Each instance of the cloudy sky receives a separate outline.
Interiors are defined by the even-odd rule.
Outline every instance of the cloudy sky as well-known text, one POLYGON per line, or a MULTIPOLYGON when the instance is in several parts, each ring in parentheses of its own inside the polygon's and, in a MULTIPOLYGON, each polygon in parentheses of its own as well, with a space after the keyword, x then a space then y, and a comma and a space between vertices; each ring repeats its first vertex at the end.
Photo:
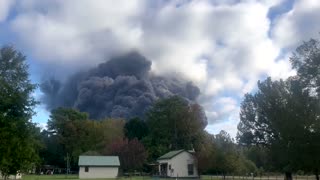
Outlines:
MULTIPOLYGON (((152 61, 152 72, 156 74, 179 74, 192 81, 202 90, 198 102, 205 107, 209 123, 207 130, 212 133, 216 133, 223 129, 235 137, 238 120, 239 106, 244 94, 255 90, 257 80, 262 80, 269 76, 275 79, 285 78, 295 73, 291 68, 288 59, 297 45, 312 38, 318 38, 320 30, 320 0, 314 0, 179 0, 175 1, 163 0, 119 0, 115 1, 101 0, 25 0, 21 1, 9 0, 0 0, 0 44, 12 44, 22 51, 27 55, 32 81, 38 83, 51 76, 63 79, 74 72, 95 66, 112 56, 124 53, 133 50, 137 50, 152 61)), ((42 104, 37 107, 38 114, 33 120, 44 125, 49 117, 42 104)), ((39 98, 42 93, 38 90, 34 95, 39 98)))

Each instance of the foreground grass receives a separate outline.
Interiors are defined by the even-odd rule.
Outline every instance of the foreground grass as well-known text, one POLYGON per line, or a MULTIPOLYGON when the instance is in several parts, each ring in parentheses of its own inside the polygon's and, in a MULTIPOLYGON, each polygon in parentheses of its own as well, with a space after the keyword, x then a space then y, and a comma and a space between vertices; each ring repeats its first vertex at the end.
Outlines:
POLYGON ((64 180, 68 179, 69 180, 75 179, 79 179, 78 176, 79 175, 23 175, 22 179, 25 180, 57 180, 55 179, 60 180, 64 180))
MULTIPOLYGON (((24 180, 77 180, 79 179, 78 175, 25 175, 21 178, 24 180)), ((123 177, 112 179, 113 178, 105 179, 80 179, 83 180, 151 180, 154 178, 143 176, 137 176, 133 177, 123 177)))
MULTIPOLYGON (((25 175, 21 178, 24 180, 79 180, 79 179, 78 175, 25 175)), ((248 176, 227 176, 226 175, 225 180, 283 180, 283 175, 279 175, 277 176, 273 176, 253 177, 255 178, 248 176)), ((80 179, 83 180, 175 180, 175 178, 172 179, 168 178, 156 178, 148 176, 133 176, 131 177, 121 177, 113 179, 80 179)), ((221 176, 202 175, 200 180, 224 180, 222 176, 221 176)), ((293 180, 313 180, 316 178, 313 176, 297 176, 293 175, 293 180)), ((178 178, 179 180, 183 180, 184 179, 178 178)))

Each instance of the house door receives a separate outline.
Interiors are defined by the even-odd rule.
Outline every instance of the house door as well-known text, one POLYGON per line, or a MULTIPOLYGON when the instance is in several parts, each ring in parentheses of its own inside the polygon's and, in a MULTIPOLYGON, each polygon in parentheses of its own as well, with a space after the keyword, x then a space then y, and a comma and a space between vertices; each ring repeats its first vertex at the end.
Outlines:
POLYGON ((162 164, 160 164, 160 176, 167 177, 168 164, 166 163, 162 164))

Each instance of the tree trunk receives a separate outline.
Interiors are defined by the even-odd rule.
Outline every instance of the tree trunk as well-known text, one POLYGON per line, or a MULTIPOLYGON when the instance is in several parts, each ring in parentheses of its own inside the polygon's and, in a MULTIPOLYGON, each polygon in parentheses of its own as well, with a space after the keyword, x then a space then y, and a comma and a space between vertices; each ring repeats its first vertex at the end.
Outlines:
POLYGON ((290 172, 285 172, 285 180, 292 180, 292 173, 290 172))
POLYGON ((319 172, 317 168, 315 171, 316 180, 319 180, 319 172))

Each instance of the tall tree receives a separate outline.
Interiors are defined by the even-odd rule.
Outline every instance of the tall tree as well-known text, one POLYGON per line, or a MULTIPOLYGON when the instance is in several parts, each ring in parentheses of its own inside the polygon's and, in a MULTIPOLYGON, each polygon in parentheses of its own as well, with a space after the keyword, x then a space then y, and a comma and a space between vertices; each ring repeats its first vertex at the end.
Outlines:
POLYGON ((214 166, 216 170, 224 176, 229 173, 241 174, 242 175, 250 173, 255 173, 256 169, 256 167, 253 162, 247 159, 239 148, 233 141, 230 136, 227 132, 222 130, 219 134, 215 135, 214 142, 216 149, 215 148, 216 151, 213 157, 213 158, 215 162, 214 166))
POLYGON ((41 140, 44 147, 40 150, 39 155, 41 159, 41 163, 45 165, 54 165, 58 167, 64 167, 65 165, 64 155, 65 153, 62 146, 59 142, 58 137, 55 135, 54 135, 46 130, 42 130, 41 135, 41 140))
POLYGON ((307 42, 305 42, 296 49, 296 51, 290 59, 290 60, 292 64, 293 68, 297 70, 297 76, 299 79, 308 90, 317 92, 317 93, 320 98, 320 44, 319 40, 313 39, 312 39, 307 42))
POLYGON ((134 118, 125 123, 124 130, 126 137, 130 140, 136 138, 139 140, 140 140, 144 137, 147 136, 148 132, 148 127, 146 123, 138 118, 134 118))
POLYGON ((197 150, 195 153, 197 160, 197 165, 199 173, 200 174, 208 173, 210 174, 214 173, 213 171, 215 162, 214 161, 214 155, 216 151, 216 148, 213 142, 214 142, 214 135, 204 132, 203 135, 202 139, 201 137, 201 142, 197 149, 197 150))
POLYGON ((235 144, 229 134, 225 131, 220 131, 220 133, 216 135, 212 135, 205 132, 205 136, 202 140, 202 144, 196 152, 198 169, 200 174, 219 174, 224 175, 224 177, 228 174, 233 174, 244 175, 250 173, 256 173, 257 169, 254 163, 250 160, 245 157, 243 153, 242 148, 239 148, 237 144, 235 144))
POLYGON ((201 107, 197 105, 190 104, 185 100, 177 96, 172 97, 167 99, 159 100, 150 110, 147 115, 146 123, 147 123, 150 132, 148 136, 143 139, 143 141, 147 148, 151 158, 155 159, 162 155, 170 150, 179 149, 190 149, 195 148, 199 144, 199 140, 202 136, 203 130, 206 125, 206 118, 203 112, 201 107))
POLYGON ((50 118, 48 122, 48 130, 51 134, 50 139, 57 138, 59 143, 63 146, 64 156, 70 155, 72 159, 71 164, 75 166, 77 162, 79 155, 85 152, 91 151, 95 151, 99 152, 106 148, 106 145, 110 145, 115 139, 123 138, 123 131, 124 121, 117 119, 108 119, 100 121, 88 120, 88 114, 80 112, 74 109, 66 108, 58 108, 52 111, 50 118))
POLYGON ((305 135, 305 139, 309 141, 309 143, 302 147, 300 149, 306 152, 304 157, 299 156, 304 159, 308 159, 308 161, 302 161, 305 163, 300 163, 300 165, 314 172, 317 180, 319 180, 320 157, 317 152, 318 152, 320 147, 316 144, 320 139, 320 128, 319 124, 320 118, 320 44, 319 40, 312 39, 307 42, 305 42, 296 49, 296 51, 290 59, 292 64, 293 68, 297 70, 297 78, 303 86, 303 90, 309 93, 312 98, 315 98, 315 102, 311 108, 315 110, 314 114, 309 115, 314 117, 314 123, 310 124, 307 129, 309 129, 308 133, 305 135))
POLYGON ((302 149, 315 143, 317 143, 308 137, 313 137, 318 130, 314 129, 319 126, 319 117, 317 114, 317 109, 315 105, 317 101, 314 97, 310 96, 308 92, 304 91, 304 87, 300 81, 295 78, 290 78, 287 80, 273 81, 269 78, 263 82, 258 82, 258 91, 254 94, 246 94, 244 100, 241 105, 240 120, 238 127, 238 135, 237 137, 240 144, 245 145, 261 145, 268 148, 270 150, 273 163, 277 168, 284 171, 287 179, 292 179, 292 171, 301 168, 305 168, 305 166, 300 166, 304 163, 299 164, 299 156, 301 156, 302 149))
POLYGON ((9 46, 5 46, 0 49, 0 141, 1 139, 0 148, 0 170, 5 179, 10 174, 16 174, 18 170, 22 170, 29 165, 35 162, 38 158, 37 153, 37 149, 39 146, 39 142, 36 138, 36 136, 39 131, 31 121, 32 116, 34 113, 33 109, 36 104, 36 102, 32 95, 37 86, 30 81, 28 71, 28 66, 26 63, 26 57, 21 53, 9 46))
POLYGON ((48 130, 52 136, 50 137, 55 139, 55 135, 62 146, 65 153, 64 156, 70 155, 72 158, 72 162, 75 163, 80 153, 84 152, 89 150, 85 147, 89 145, 82 142, 85 141, 90 141, 81 136, 81 134, 85 133, 90 129, 82 129, 83 125, 84 127, 88 118, 88 116, 86 113, 82 113, 73 109, 67 108, 59 108, 52 110, 50 117, 48 121, 48 130))
POLYGON ((105 153, 105 154, 110 155, 114 155, 119 156, 121 164, 121 168, 125 171, 141 170, 143 166, 147 159, 147 153, 142 143, 136 138, 129 140, 125 138, 126 139, 121 139, 114 141, 111 145, 110 151, 105 153))

